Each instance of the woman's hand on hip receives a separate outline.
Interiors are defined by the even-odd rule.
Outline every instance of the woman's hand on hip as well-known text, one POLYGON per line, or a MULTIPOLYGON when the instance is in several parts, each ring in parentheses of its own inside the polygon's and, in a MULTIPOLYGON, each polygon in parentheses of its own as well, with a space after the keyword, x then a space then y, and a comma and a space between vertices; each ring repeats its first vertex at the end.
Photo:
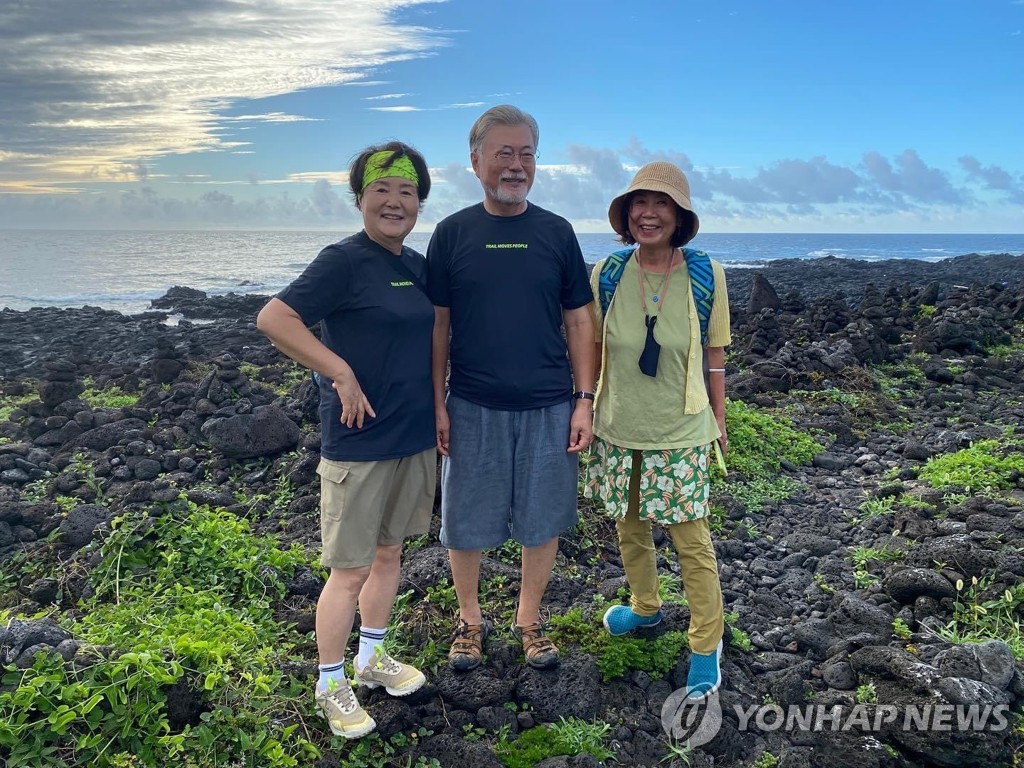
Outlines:
POLYGON ((350 428, 354 426, 360 430, 363 426, 365 418, 375 418, 375 412, 362 390, 354 375, 334 380, 332 386, 338 395, 342 410, 340 421, 350 428))

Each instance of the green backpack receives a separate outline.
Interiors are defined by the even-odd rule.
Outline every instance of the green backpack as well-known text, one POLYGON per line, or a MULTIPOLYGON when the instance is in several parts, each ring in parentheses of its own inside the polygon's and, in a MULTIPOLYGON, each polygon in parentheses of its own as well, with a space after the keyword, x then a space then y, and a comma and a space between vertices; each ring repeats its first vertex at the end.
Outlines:
MULTIPOLYGON (((689 248, 682 248, 690 278, 691 287, 699 320, 701 344, 706 346, 708 335, 708 324, 711 313, 715 289, 714 275, 710 257, 704 252, 689 248)), ((609 306, 626 264, 636 250, 634 247, 613 252, 605 261, 599 274, 598 296, 603 315, 607 313, 609 306)))

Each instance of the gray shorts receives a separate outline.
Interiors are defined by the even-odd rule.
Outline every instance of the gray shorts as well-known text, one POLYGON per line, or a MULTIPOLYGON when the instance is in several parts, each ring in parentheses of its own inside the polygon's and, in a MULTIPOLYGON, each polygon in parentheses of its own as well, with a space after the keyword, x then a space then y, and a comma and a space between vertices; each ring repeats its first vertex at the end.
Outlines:
POLYGON ((447 406, 451 427, 448 457, 443 457, 441 474, 442 510, 441 544, 457 551, 495 548, 511 537, 526 547, 540 546, 577 524, 578 455, 567 453, 572 405, 571 401, 543 408, 520 411, 508 411, 486 408, 449 395, 447 406))

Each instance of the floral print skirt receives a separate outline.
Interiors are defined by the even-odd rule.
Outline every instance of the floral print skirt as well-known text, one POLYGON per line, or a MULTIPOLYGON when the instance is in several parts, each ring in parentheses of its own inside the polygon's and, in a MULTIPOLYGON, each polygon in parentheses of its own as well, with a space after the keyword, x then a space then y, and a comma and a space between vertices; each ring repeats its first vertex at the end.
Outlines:
POLYGON ((701 519, 709 514, 711 444, 687 448, 636 451, 620 447, 595 437, 583 460, 585 483, 584 496, 602 502, 608 514, 615 520, 625 519, 628 507, 630 481, 634 455, 639 454, 642 462, 639 491, 639 517, 661 523, 671 524, 701 519))

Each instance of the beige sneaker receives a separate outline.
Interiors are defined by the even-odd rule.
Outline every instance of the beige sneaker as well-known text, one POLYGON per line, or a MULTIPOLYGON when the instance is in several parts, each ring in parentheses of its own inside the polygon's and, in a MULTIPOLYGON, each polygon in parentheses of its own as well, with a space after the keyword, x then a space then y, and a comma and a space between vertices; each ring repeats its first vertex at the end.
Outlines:
POLYGON ((381 646, 377 646, 366 667, 361 670, 355 667, 355 681, 370 688, 376 688, 383 685, 388 694, 395 696, 404 696, 412 693, 424 685, 425 677, 422 672, 411 666, 397 661, 386 654, 381 646))
POLYGON ((332 732, 347 739, 359 738, 373 731, 376 726, 375 722, 358 703, 350 684, 347 680, 339 685, 335 685, 328 690, 316 693, 316 702, 328 721, 332 732))

